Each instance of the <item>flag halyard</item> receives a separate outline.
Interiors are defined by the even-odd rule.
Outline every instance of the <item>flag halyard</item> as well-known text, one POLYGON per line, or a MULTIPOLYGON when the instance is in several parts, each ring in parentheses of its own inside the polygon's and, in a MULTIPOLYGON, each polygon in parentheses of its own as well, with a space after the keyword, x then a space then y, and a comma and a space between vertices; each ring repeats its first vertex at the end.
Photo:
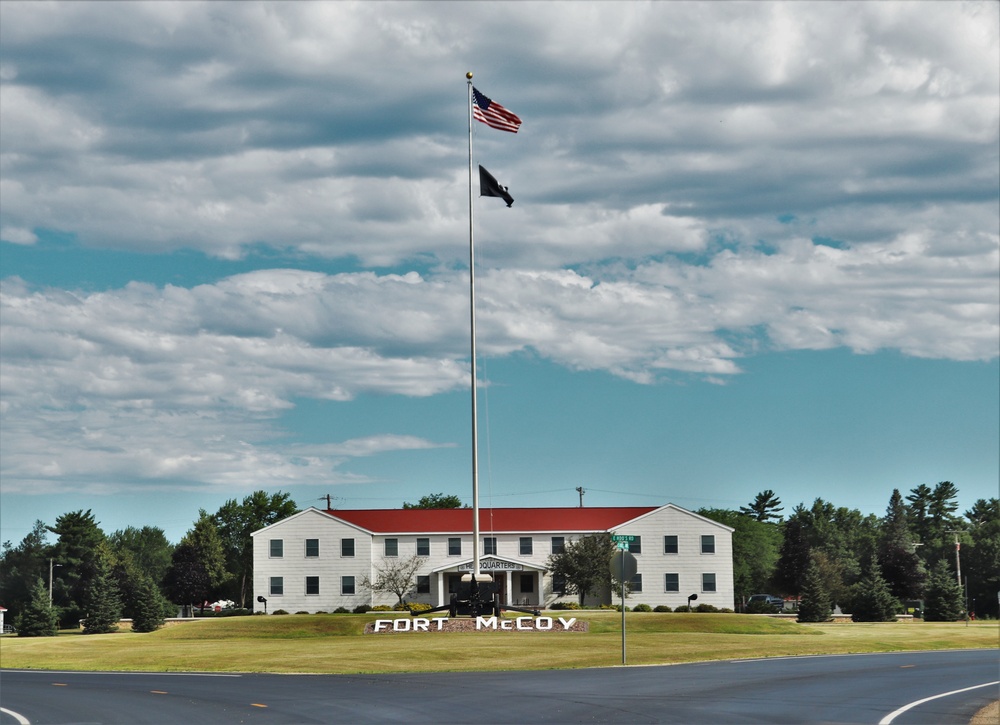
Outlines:
POLYGON ((516 133, 522 122, 518 116, 483 94, 473 87, 473 118, 495 129, 516 133))

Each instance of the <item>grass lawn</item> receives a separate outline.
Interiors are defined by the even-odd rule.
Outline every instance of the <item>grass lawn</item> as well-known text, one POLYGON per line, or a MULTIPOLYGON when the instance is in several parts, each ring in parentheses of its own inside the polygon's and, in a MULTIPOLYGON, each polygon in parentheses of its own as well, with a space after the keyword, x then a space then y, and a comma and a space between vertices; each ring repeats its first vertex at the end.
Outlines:
MULTIPOLYGON (((82 635, 77 631, 64 631, 57 637, 38 638, 0 637, 0 668, 87 670, 309 673, 355 673, 573 668, 621 665, 621 615, 616 612, 557 612, 564 617, 574 616, 590 622, 590 633, 530 632, 406 633, 363 635, 364 624, 396 614, 259 616, 188 622, 147 634, 82 635)), ((626 615, 627 662, 631 665, 798 655, 997 647, 1000 628, 997 622, 928 623, 920 621, 877 624, 836 623, 803 625, 792 621, 752 615, 689 613, 631 613, 626 615)))

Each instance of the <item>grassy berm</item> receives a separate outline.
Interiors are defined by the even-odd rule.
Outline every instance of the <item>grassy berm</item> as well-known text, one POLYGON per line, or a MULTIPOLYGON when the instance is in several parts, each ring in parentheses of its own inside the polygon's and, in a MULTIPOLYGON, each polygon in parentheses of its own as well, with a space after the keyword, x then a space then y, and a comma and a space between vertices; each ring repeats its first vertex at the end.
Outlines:
MULTIPOLYGON (((259 616, 180 623, 148 634, 124 632, 106 635, 85 635, 70 630, 48 638, 0 637, 0 667, 22 669, 310 673, 362 673, 576 668, 621 665, 621 616, 618 612, 555 612, 563 617, 585 618, 590 624, 590 632, 428 632, 364 635, 364 624, 396 614, 259 616)), ((626 652, 629 665, 802 655, 998 647, 998 622, 927 623, 919 621, 876 624, 833 623, 804 625, 792 621, 752 615, 687 613, 629 613, 626 617, 626 652)))

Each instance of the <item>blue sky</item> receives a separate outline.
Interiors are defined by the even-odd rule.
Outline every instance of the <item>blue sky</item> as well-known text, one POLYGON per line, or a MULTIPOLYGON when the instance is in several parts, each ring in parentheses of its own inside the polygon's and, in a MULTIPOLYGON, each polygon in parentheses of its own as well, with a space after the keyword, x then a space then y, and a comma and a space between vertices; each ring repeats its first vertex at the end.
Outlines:
POLYGON ((467 121, 465 71, 475 72, 475 86, 524 120, 516 136, 475 124, 476 158, 513 193, 512 209, 493 198, 476 199, 481 491, 484 506, 546 506, 586 504, 738 508, 772 488, 789 508, 816 498, 882 515, 892 491, 950 479, 959 487, 961 510, 998 493, 1000 450, 1000 68, 997 3, 34 3, 0 3, 0 374, 0 540, 19 541, 37 518, 49 523, 66 511, 91 508, 106 531, 152 524, 178 541, 199 513, 258 489, 287 491, 303 507, 329 494, 338 508, 396 507, 435 491, 471 498, 467 270, 467 121))

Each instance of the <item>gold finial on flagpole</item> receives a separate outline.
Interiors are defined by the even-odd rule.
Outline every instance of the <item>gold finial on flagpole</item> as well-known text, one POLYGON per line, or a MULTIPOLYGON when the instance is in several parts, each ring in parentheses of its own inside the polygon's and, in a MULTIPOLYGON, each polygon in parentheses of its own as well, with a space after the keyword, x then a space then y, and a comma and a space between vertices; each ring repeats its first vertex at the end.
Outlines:
POLYGON ((467 72, 466 75, 467 79, 470 79, 470 81, 473 77, 473 73, 471 72, 467 72))

